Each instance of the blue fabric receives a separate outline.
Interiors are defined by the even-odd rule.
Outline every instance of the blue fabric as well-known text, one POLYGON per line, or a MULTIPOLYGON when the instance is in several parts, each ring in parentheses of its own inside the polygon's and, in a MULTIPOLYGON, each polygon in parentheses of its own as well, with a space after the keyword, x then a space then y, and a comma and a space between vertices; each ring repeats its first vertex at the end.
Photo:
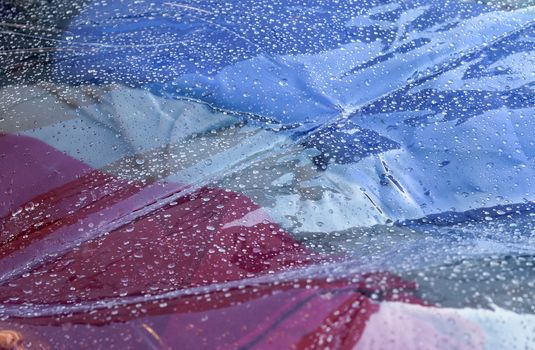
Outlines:
POLYGON ((535 51, 535 28, 532 11, 504 12, 485 5, 451 0, 413 1, 330 1, 306 0, 298 4, 292 1, 195 1, 177 2, 161 1, 129 1, 95 2, 75 19, 61 44, 55 62, 55 77, 60 82, 103 84, 117 83, 150 90, 154 94, 171 98, 186 97, 198 99, 217 107, 249 113, 250 119, 268 124, 279 123, 287 127, 303 126, 293 137, 304 139, 304 144, 328 153, 337 150, 337 157, 327 157, 336 162, 357 161, 365 156, 397 148, 400 142, 383 130, 373 130, 366 119, 401 114, 404 128, 450 120, 462 123, 475 116, 502 109, 515 110, 535 107, 534 81, 529 69, 521 72, 499 66, 500 61, 535 51), (307 131, 316 132, 319 127, 323 134, 337 135, 321 145, 306 136, 307 131), (373 135, 374 141, 358 141, 346 131, 354 129, 355 122, 365 135, 373 135))
MULTIPOLYGON (((320 121, 339 114, 340 94, 333 91, 319 92, 307 82, 310 72, 305 63, 285 60, 288 56, 321 54, 354 43, 369 44, 372 52, 359 54, 363 61, 345 72, 346 81, 361 70, 370 69, 401 54, 407 54, 430 43, 432 39, 424 37, 411 40, 398 40, 412 32, 421 33, 433 27, 442 26, 436 30, 446 30, 457 23, 491 10, 481 5, 451 1, 414 1, 397 3, 385 1, 305 1, 298 5, 291 1, 241 1, 231 2, 217 1, 173 2, 165 1, 130 1, 96 2, 75 19, 57 58, 57 79, 74 83, 119 83, 137 87, 146 87, 156 94, 195 97, 222 107, 255 113, 275 118, 283 123, 320 121), (397 25, 401 18, 412 11, 420 12, 402 27, 397 25)), ((346 88, 342 81, 339 87, 346 88)), ((357 94, 356 89, 348 94, 357 94)))

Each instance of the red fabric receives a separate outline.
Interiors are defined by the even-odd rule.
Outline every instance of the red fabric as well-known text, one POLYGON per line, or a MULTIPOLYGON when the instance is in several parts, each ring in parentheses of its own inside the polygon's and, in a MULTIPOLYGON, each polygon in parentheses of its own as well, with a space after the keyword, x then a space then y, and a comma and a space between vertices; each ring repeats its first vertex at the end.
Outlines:
MULTIPOLYGON (((19 315, 16 322, 36 325, 35 332, 49 331, 42 341, 53 342, 65 334, 56 333, 58 324, 81 324, 105 326, 99 332, 113 338, 119 328, 126 333, 132 326, 139 331, 141 319, 154 325, 160 335, 158 342, 172 348, 293 348, 300 349, 324 348, 327 341, 333 348, 350 349, 358 342, 368 318, 380 306, 370 298, 373 293, 380 299, 419 302, 410 295, 415 286, 388 274, 359 275, 354 282, 347 280, 330 282, 320 279, 271 282, 201 291, 161 300, 154 296, 173 291, 195 291, 190 288, 219 286, 223 283, 238 281, 317 263, 323 258, 306 249, 275 223, 267 221, 262 210, 244 195, 221 189, 205 187, 183 196, 158 209, 145 210, 146 206, 186 188, 178 184, 132 182, 94 170, 36 140, 8 135, 0 137, 2 192, 2 201, 7 209, 1 221, 2 231, 0 253, 2 276, 10 276, 11 271, 29 263, 27 274, 16 275, 0 284, 0 302, 14 307, 29 303, 51 307, 57 305, 73 308, 57 317, 53 312, 28 319, 19 315), (99 307, 99 302, 108 302, 114 307, 99 307), (88 304, 91 311, 83 310, 88 304), (18 157, 22 149, 25 156, 18 157)), ((74 325, 71 333, 80 346, 88 335, 74 325)), ((148 340, 138 335, 139 348, 146 348, 148 340)))

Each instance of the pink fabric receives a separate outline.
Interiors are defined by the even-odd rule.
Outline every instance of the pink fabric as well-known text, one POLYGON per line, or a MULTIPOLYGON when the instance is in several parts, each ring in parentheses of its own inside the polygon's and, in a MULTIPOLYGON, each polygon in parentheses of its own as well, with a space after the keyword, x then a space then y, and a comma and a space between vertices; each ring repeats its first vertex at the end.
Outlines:
POLYGON ((50 190, 73 180, 91 170, 88 166, 77 160, 67 156, 50 146, 38 140, 29 137, 6 134, 0 134, 0 217, 7 215, 13 208, 17 208, 39 194, 45 193, 50 190))
POLYGON ((462 318, 454 309, 444 309, 432 307, 424 307, 399 303, 383 303, 379 312, 373 314, 370 318, 365 332, 358 343, 357 350, 377 350, 384 349, 385 344, 389 344, 389 350, 403 350, 407 349, 418 350, 435 350, 466 349, 481 350, 485 349, 486 337, 479 325, 462 318))

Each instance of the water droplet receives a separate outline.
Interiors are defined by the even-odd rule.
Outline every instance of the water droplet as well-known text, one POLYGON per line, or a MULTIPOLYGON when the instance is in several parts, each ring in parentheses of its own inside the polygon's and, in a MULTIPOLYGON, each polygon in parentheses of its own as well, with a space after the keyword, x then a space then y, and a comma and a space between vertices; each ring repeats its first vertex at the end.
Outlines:
POLYGON ((24 206, 25 211, 29 212, 35 209, 35 204, 32 202, 28 202, 25 207, 24 206))

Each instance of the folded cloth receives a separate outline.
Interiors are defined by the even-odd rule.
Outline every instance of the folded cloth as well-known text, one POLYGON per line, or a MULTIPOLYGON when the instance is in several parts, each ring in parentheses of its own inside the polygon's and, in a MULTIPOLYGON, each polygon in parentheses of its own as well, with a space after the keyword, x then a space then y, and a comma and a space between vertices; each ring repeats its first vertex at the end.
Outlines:
MULTIPOLYGON (((528 131, 533 127, 531 119, 526 117, 535 106, 533 65, 523 64, 533 58, 535 29, 532 7, 508 11, 487 4, 444 0, 396 2, 341 1, 321 2, 310 0, 297 5, 291 2, 245 1, 230 4, 223 1, 201 1, 194 4, 152 1, 131 3, 95 2, 74 19, 55 57, 55 80, 71 84, 122 84, 142 89, 171 100, 186 97, 237 113, 237 119, 293 140, 293 164, 312 163, 318 171, 304 177, 288 171, 266 186, 288 189, 275 198, 260 195, 256 187, 241 183, 226 186, 258 199, 275 220, 288 228, 310 231, 333 231, 420 218, 445 212, 460 212, 534 200, 533 147, 528 131)), ((284 168, 291 156, 277 152, 274 167, 284 168)), ((245 167, 239 177, 251 177, 258 167, 245 167)), ((139 132, 132 121, 124 123, 133 130, 128 135, 139 132)))
MULTIPOLYGON (((73 323, 106 325, 121 321, 131 327, 137 317, 153 317, 161 332, 160 341, 172 347, 191 342, 192 337, 183 331, 193 324, 203 347, 225 344, 230 348, 254 346, 258 348, 288 347, 294 344, 302 349, 332 342, 338 348, 350 348, 356 344, 365 328, 367 318, 378 309, 380 299, 420 303, 412 294, 416 286, 388 273, 371 273, 332 281, 299 273, 300 269, 312 268, 328 257, 309 250, 296 241, 244 195, 221 189, 205 187, 188 191, 189 186, 160 182, 127 180, 93 169, 39 141, 25 136, 1 135, 2 196, 7 212, 2 218, 0 289, 3 316, 26 323, 38 325, 73 323), (25 184, 31 184, 25 191, 9 191, 25 184), (294 273, 293 277, 284 279, 284 273, 294 273), (220 325, 231 319, 228 327, 220 325)), ((52 335, 47 341, 56 341, 52 335)))

